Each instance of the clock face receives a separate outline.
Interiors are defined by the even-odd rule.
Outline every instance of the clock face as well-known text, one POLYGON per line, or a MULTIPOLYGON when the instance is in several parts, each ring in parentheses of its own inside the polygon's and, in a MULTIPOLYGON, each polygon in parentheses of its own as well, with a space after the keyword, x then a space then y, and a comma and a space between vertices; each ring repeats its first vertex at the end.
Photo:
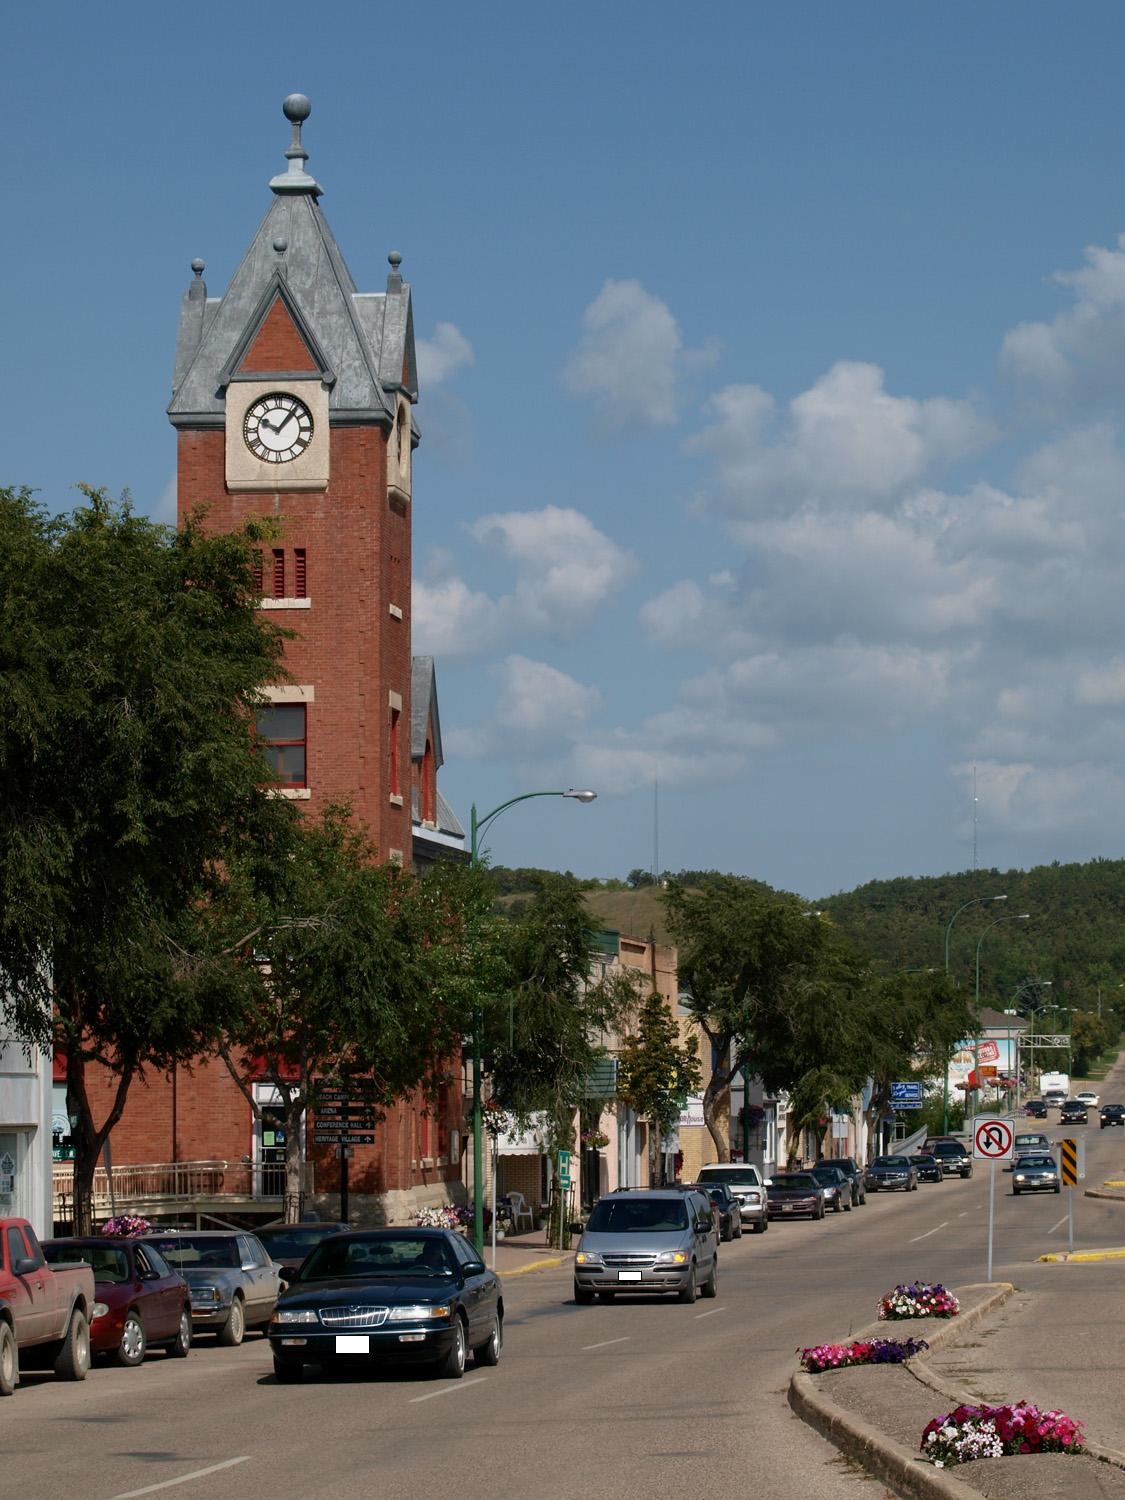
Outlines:
POLYGON ((297 458, 308 448, 313 432, 312 416, 307 406, 294 396, 283 392, 274 392, 259 398, 247 411, 244 421, 244 438, 247 446, 258 459, 272 463, 285 463, 297 458))

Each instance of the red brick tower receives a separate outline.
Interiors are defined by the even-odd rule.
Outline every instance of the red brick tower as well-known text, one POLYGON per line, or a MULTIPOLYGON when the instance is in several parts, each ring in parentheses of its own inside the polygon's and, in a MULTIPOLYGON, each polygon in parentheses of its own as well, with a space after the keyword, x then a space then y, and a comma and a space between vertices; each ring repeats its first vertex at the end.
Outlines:
POLYGON ((287 171, 272 179, 273 201, 222 299, 208 298, 199 260, 183 299, 169 416, 178 436, 178 507, 180 519, 205 506, 207 525, 230 530, 249 515, 276 515, 284 533, 262 557, 263 603, 297 634, 285 651, 292 682, 272 688, 259 719, 283 795, 306 801, 313 812, 329 801, 348 801, 371 832, 381 857, 411 863, 411 455, 418 438, 411 411, 417 392, 410 290, 392 253, 385 292, 358 293, 318 202, 322 189, 308 173, 300 129, 311 108, 303 95, 290 95, 283 109, 293 128, 287 171))

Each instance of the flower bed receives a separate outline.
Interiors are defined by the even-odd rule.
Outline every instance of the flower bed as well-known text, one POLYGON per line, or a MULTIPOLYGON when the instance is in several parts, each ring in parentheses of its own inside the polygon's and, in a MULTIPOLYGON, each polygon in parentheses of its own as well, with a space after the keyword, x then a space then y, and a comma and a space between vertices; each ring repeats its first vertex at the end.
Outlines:
POLYGON ((419 1208, 416 1212, 414 1220, 416 1227, 443 1228, 457 1229, 473 1221, 474 1211, 470 1206, 444 1205, 419 1208))
POLYGON ((951 1413, 932 1420, 924 1429, 920 1446, 922 1453, 938 1467, 1012 1454, 1051 1452, 1079 1453, 1083 1446, 1083 1425, 1057 1409, 1044 1412, 1031 1403, 1018 1402, 1010 1405, 957 1406, 951 1413))
POLYGON ((149 1234, 152 1230, 152 1225, 145 1219, 139 1215, 127 1214, 120 1214, 107 1220, 101 1227, 101 1234, 109 1236, 140 1237, 149 1234))
POLYGON ((818 1373, 843 1367, 874 1364, 898 1364, 929 1348, 926 1340, 912 1339, 901 1341, 878 1338, 842 1344, 827 1344, 799 1350, 800 1363, 807 1372, 818 1373))
POLYGON ((957 1315, 960 1307, 958 1300, 943 1285, 917 1282, 909 1285, 897 1285, 892 1292, 883 1296, 878 1306, 878 1319, 883 1320, 901 1320, 924 1317, 948 1318, 957 1315))

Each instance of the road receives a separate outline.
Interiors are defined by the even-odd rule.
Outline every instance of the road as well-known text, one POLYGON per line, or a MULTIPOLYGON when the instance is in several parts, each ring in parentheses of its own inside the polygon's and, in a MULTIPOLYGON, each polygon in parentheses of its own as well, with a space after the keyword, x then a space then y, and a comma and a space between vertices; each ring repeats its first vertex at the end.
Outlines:
MULTIPOLYGON (((545 1500, 638 1500, 748 1485, 762 1496, 859 1500, 878 1492, 788 1411, 784 1393, 800 1346, 842 1337, 871 1321, 878 1296, 899 1281, 921 1278, 955 1284, 984 1281, 989 1168, 978 1165, 972 1180, 921 1186, 916 1194, 873 1194, 866 1207, 816 1223, 775 1222, 767 1233, 722 1246, 719 1298, 690 1307, 654 1299, 578 1308, 571 1300, 567 1267, 508 1279, 505 1356, 496 1370, 469 1371, 460 1383, 411 1374, 368 1378, 311 1376, 302 1387, 276 1387, 265 1340, 253 1336, 237 1351, 201 1341, 185 1365, 154 1353, 139 1371, 96 1368, 84 1384, 66 1386, 34 1373, 0 1409, 5 1494, 25 1500, 116 1500, 148 1494, 207 1500, 234 1492, 248 1500, 347 1500, 414 1493, 545 1500)), ((1066 1193, 1011 1197, 1009 1176, 996 1171, 994 1277, 1050 1292, 1079 1268, 1038 1264, 1040 1253, 1066 1247, 1066 1193)), ((1080 1248, 1125 1244, 1122 1207, 1075 1194, 1076 1242, 1080 1248)), ((1125 1133, 1097 1130, 1096 1117, 1086 1134, 1091 1185, 1125 1171, 1125 1133)), ((1114 1274, 1116 1299, 1125 1269, 1105 1266, 1082 1269, 1114 1274)))

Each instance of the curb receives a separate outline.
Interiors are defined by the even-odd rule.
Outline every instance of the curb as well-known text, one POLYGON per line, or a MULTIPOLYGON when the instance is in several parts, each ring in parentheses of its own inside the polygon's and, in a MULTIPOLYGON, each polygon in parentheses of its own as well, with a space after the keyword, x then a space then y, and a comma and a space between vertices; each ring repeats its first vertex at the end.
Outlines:
POLYGON ((1119 1192, 1108 1192, 1097 1189, 1085 1189, 1082 1195, 1088 1198, 1094 1198, 1118 1202, 1125 1202, 1125 1193, 1119 1192))
POLYGON ((538 1260, 509 1269, 499 1272, 504 1279, 540 1270, 559 1267, 564 1263, 564 1258, 561 1256, 538 1260))
MULTIPOLYGON (((815 1386, 813 1375, 798 1370, 790 1379, 788 1401, 792 1410, 849 1458, 853 1459, 868 1473, 894 1487, 897 1493, 919 1500, 980 1500, 980 1491, 946 1471, 922 1460, 914 1453, 843 1408, 815 1386)), ((941 1348, 1001 1306, 1014 1293, 1012 1283, 966 1285, 962 1292, 975 1291, 979 1285, 992 1286, 991 1294, 971 1309, 935 1329, 928 1341, 931 1348, 941 1348)), ((944 1386, 934 1385, 919 1373, 912 1359, 903 1366, 917 1379, 958 1404, 971 1397, 944 1386)), ((852 1337, 886 1336, 888 1324, 884 1321, 860 1330, 852 1337)))
MULTIPOLYGON (((1037 1261, 1045 1263, 1063 1263, 1067 1262, 1088 1263, 1104 1261, 1125 1260, 1125 1249, 1108 1249, 1100 1251, 1053 1252, 1039 1256, 1037 1261)), ((1087 1196, 1105 1196, 1107 1195, 1090 1194, 1087 1196)))

